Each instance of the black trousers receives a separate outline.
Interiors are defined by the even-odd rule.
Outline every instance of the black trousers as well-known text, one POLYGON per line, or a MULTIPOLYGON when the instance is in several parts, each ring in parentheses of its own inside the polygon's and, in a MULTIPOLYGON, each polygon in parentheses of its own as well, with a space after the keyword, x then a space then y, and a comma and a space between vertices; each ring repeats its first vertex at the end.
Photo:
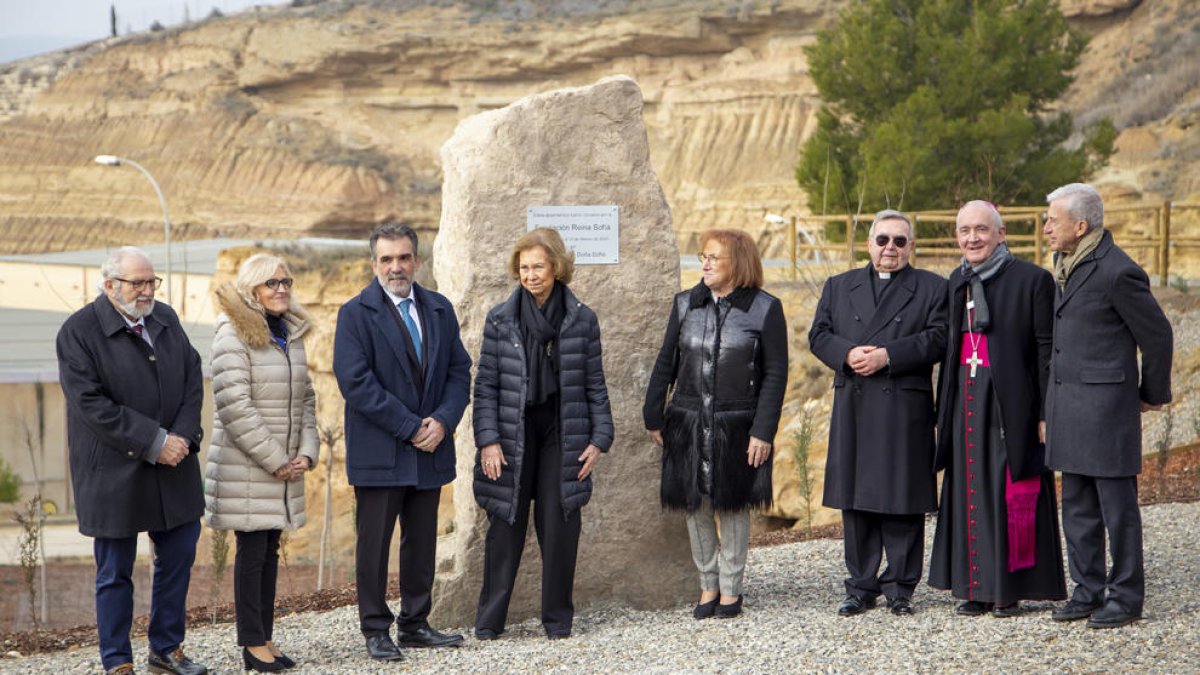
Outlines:
MULTIPOLYGON (((504 629, 509 605, 524 547, 532 501, 534 505, 534 523, 542 559, 541 620, 547 635, 570 634, 573 621, 573 588, 582 515, 577 509, 568 516, 564 515, 561 496, 562 454, 560 443, 557 402, 525 408, 525 446, 515 522, 511 525, 501 518, 489 516, 490 524, 486 539, 483 581, 476 621, 476 629, 488 629, 498 633, 504 629)), ((578 471, 574 466, 566 470, 578 471)))
POLYGON ((1144 603, 1144 572, 1142 526, 1137 498, 1137 476, 1117 478, 1098 478, 1063 472, 1062 477, 1062 526, 1066 541, 1070 576, 1077 583, 1071 599, 1094 605, 1115 604, 1128 613, 1141 616, 1144 603), (1105 540, 1106 532, 1113 566, 1106 575, 1105 540))
POLYGON ((356 587, 361 629, 364 635, 387 634, 394 621, 401 630, 413 630, 426 626, 432 603, 431 595, 435 571, 437 520, 440 492, 438 488, 422 490, 411 487, 355 487, 356 505, 356 587), (387 579, 390 546, 397 518, 401 525, 401 539, 399 548, 401 604, 399 617, 393 614, 386 601, 387 579))
POLYGON ((235 531, 236 548, 234 570, 234 587, 237 635, 237 645, 242 646, 261 646, 272 639, 278 563, 278 552, 281 530, 264 530, 247 532, 235 531))
POLYGON ((921 578, 925 519, 923 514, 895 515, 845 509, 842 513, 846 565, 850 576, 845 581, 846 594, 872 600, 882 594, 889 598, 911 598, 914 590, 921 578), (887 567, 881 576, 878 572, 885 550, 887 555, 887 567))

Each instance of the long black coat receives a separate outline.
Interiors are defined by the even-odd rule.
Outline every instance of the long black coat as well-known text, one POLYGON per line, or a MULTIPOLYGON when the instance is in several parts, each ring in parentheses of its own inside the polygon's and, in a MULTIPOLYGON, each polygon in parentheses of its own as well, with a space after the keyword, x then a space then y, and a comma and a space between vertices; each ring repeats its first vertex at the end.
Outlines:
POLYGON ((834 371, 834 399, 826 467, 823 504, 830 508, 859 510, 888 514, 916 514, 935 511, 933 365, 943 359, 947 336, 947 281, 934 273, 907 267, 893 278, 880 306, 876 309, 870 276, 874 271, 871 264, 827 279, 809 334, 811 352, 834 371), (868 377, 856 375, 845 362, 848 351, 861 344, 886 347, 891 364, 868 377))
POLYGON ((758 288, 737 288, 719 303, 714 303, 711 291, 702 283, 675 296, 666 334, 649 381, 643 415, 647 430, 662 430, 664 444, 660 493, 663 506, 691 511, 698 508, 705 493, 715 509, 733 511, 769 505, 772 499, 772 461, 768 461, 756 468, 749 465, 747 453, 751 436, 774 444, 788 377, 787 327, 781 301, 758 288), (673 387, 672 399, 667 405, 667 393, 673 387))
POLYGON ((1046 400, 1047 441, 1046 464, 1054 470, 1097 477, 1129 477, 1141 471, 1141 402, 1160 406, 1171 401, 1172 328, 1150 291, 1147 274, 1113 243, 1111 232, 1105 232, 1096 250, 1080 261, 1069 277, 1065 291, 1058 289, 1055 306, 1054 341, 1046 400), (1142 354, 1140 386, 1137 356, 1139 348, 1142 354))
MULTIPOLYGON (((477 452, 473 486, 476 502, 489 513, 511 524, 515 522, 525 447, 524 420, 527 380, 527 370, 519 320, 519 299, 523 289, 518 287, 507 300, 492 309, 485 320, 482 346, 474 389, 473 425, 477 449, 499 442, 507 465, 495 482, 484 475, 477 452)), ((592 477, 578 480, 580 455, 590 443, 607 452, 613 443, 614 430, 603 367, 599 325, 596 315, 563 284, 565 310, 557 339, 559 360, 559 423, 562 457, 560 496, 565 516, 588 503, 592 492, 592 477)))
POLYGON ((144 322, 154 344, 153 350, 131 330, 105 294, 69 317, 59 331, 56 342, 61 384, 66 401, 69 459, 80 532, 86 536, 112 538, 135 536, 138 532, 167 530, 200 519, 205 508, 197 454, 202 435, 201 416, 203 385, 200 357, 187 338, 173 309, 159 302, 144 322), (191 453, 175 468, 148 462, 148 456, 169 432, 188 440, 191 453))
MULTIPOLYGON (((1055 283, 1049 272, 1027 261, 1015 259, 1004 270, 984 284, 992 324, 1003 339, 988 340, 988 354, 992 365, 990 373, 1000 409, 1009 469, 1014 481, 1038 475, 1044 471, 1044 447, 1038 438, 1037 428, 1042 415, 1052 344, 1055 283)), ((952 425, 960 382, 955 365, 960 363, 966 290, 966 281, 959 268, 949 276, 949 325, 945 365, 939 372, 937 471, 944 469, 953 453, 952 425)))

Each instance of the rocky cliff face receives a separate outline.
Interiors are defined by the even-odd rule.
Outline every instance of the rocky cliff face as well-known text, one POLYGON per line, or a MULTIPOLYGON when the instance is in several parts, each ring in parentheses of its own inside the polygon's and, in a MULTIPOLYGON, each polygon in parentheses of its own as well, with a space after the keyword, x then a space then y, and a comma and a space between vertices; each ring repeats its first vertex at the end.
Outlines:
MULTIPOLYGON (((91 156, 109 152, 140 161, 160 180, 169 201, 177 237, 323 235, 360 236, 381 219, 399 216, 427 229, 436 228, 442 173, 437 151, 461 119, 529 94, 589 83, 609 74, 630 74, 642 87, 653 162, 665 189, 684 251, 699 230, 718 224, 764 229, 763 214, 807 210, 791 172, 817 103, 802 49, 843 3, 832 0, 780 0, 718 4, 679 0, 598 3, 585 10, 568 3, 516 3, 507 17, 491 8, 498 3, 342 2, 329 0, 196 22, 184 28, 111 40, 0 67, 0 251, 19 252, 156 240, 161 223, 155 196, 140 175, 90 164, 91 156)), ((1072 0, 1065 8, 1095 38, 1080 70, 1080 81, 1067 104, 1085 119, 1112 113, 1124 129, 1115 161, 1103 179, 1125 192, 1180 199, 1197 192, 1195 123, 1200 77, 1195 57, 1198 9, 1186 0, 1072 0)), ((779 255, 777 238, 763 231, 768 255, 779 255)))

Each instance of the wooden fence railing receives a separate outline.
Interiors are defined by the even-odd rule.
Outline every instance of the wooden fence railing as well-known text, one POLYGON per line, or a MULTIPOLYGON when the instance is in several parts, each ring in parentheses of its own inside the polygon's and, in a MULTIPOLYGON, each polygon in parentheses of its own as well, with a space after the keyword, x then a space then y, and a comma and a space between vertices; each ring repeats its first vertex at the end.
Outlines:
MULTIPOLYGON (((1132 252, 1147 252, 1148 270, 1164 286, 1168 284, 1172 251, 1200 247, 1200 235, 1183 236, 1171 233, 1173 214, 1200 210, 1200 202, 1169 202, 1111 206, 1105 208, 1106 225, 1117 225, 1121 232, 1118 242, 1123 249, 1132 252)), ((843 260, 849 268, 857 266, 866 249, 865 240, 858 240, 856 234, 864 237, 872 219, 872 214, 794 215, 784 225, 788 230, 789 257, 791 262, 790 275, 795 280, 800 261, 819 258, 829 261, 843 260), (825 232, 827 223, 844 223, 844 242, 827 242, 825 232), (818 226, 802 228, 806 224, 818 226)), ((1050 259, 1043 232, 1045 206, 1000 206, 1008 231, 1007 242, 1014 254, 1025 257, 1044 267, 1050 259), (1022 224, 1031 224, 1031 234, 1015 234, 1022 224)), ((955 237, 919 237, 913 257, 958 258, 960 254, 955 237)), ((907 213, 917 223, 945 223, 948 235, 955 220, 956 211, 940 210, 907 213)))

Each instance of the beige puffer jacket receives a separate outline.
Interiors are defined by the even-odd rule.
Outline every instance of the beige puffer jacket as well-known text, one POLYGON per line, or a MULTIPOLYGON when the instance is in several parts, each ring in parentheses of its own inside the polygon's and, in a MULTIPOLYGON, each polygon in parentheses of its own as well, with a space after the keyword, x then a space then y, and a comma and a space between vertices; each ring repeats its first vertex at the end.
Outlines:
POLYGON ((217 318, 212 354, 212 378, 215 409, 212 440, 208 453, 205 477, 206 522, 214 529, 245 531, 296 529, 305 523, 304 480, 281 481, 272 474, 299 454, 310 458, 315 468, 319 450, 315 416, 315 394, 308 373, 303 339, 312 319, 294 300, 283 318, 288 330, 286 354, 272 339, 263 314, 243 301, 231 283, 217 289, 217 300, 224 313, 217 318))

